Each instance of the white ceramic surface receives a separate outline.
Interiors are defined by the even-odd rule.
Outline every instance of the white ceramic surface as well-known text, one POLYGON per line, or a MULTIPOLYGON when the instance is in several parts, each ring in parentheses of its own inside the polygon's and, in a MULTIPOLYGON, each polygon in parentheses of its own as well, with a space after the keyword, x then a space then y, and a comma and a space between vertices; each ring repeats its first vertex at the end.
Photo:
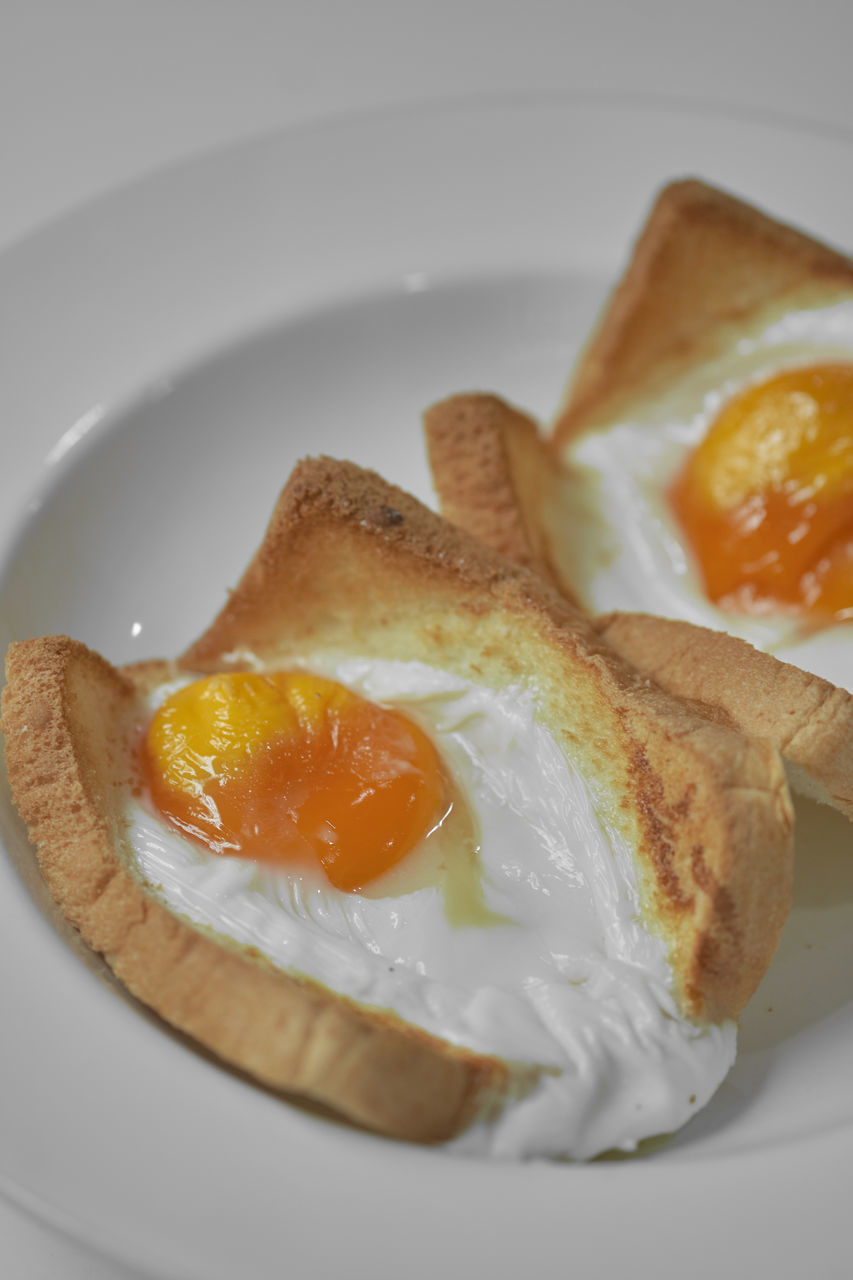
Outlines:
MULTIPOLYGON (((63 629, 119 660, 176 652, 203 627, 257 542, 276 494, 297 456, 322 451, 355 458, 430 499, 418 414, 432 399, 459 389, 490 388, 546 417, 554 408, 574 353, 658 184, 690 172, 733 189, 848 249, 852 146, 842 138, 755 120, 576 98, 415 110, 275 135, 168 172, 86 209, 0 257, 0 427, 15 463, 0 470, 0 641, 63 629)), ((608 1275, 645 1257, 658 1275, 716 1276, 730 1258, 793 1278, 840 1237, 853 1136, 848 1064, 853 1046, 853 884, 847 824, 803 807, 796 907, 776 960, 743 1021, 741 1058, 712 1105, 670 1144, 638 1160, 581 1166, 492 1166, 378 1141, 284 1103, 220 1068, 133 1004, 74 940, 46 901, 22 832, 3 796, 0 874, 0 962, 16 979, 0 988, 2 1103, 0 1187, 14 1200, 115 1257, 163 1276, 312 1275, 430 1276, 478 1268, 502 1278, 581 1263, 583 1275, 608 1275)))

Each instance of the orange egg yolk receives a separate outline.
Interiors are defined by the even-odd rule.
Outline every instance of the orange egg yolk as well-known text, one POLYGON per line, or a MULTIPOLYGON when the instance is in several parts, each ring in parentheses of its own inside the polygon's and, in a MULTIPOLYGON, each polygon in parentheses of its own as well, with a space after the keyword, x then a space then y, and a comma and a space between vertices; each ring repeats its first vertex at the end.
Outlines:
POLYGON ((401 714, 365 700, 335 682, 301 672, 268 674, 230 673, 201 678, 172 694, 154 714, 142 747, 143 769, 153 804, 167 820, 217 854, 233 854, 294 869, 321 866, 331 884, 348 892, 360 889, 392 867, 420 842, 443 815, 445 787, 437 750, 418 726, 401 714))
POLYGON ((673 506, 700 567, 709 597, 723 608, 736 611, 793 614, 820 625, 853 617, 853 364, 830 363, 789 370, 743 391, 726 404, 676 481, 671 494, 673 506))

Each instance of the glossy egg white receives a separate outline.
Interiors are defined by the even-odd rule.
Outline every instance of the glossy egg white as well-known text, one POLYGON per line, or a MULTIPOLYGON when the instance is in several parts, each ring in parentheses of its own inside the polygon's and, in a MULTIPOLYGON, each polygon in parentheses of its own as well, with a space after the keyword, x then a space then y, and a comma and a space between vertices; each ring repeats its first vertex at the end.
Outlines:
POLYGON ((827 360, 853 360, 853 299, 845 298, 822 307, 790 311, 743 330, 715 357, 685 370, 664 392, 639 403, 630 417, 584 433, 567 445, 565 457, 571 468, 566 492, 552 500, 548 518, 571 557, 565 572, 590 611, 635 610, 684 620, 728 632, 845 688, 853 689, 853 623, 843 623, 807 635, 791 619, 740 615, 718 609, 704 594, 701 576, 669 506, 666 493, 691 451, 701 442, 724 403, 744 387, 786 369, 827 360))
POLYGON ((496 693, 422 664, 355 659, 335 662, 316 660, 304 664, 369 698, 401 709, 430 732, 464 800, 478 845, 460 849, 451 830, 438 859, 401 867, 367 893, 345 893, 305 876, 205 853, 137 804, 129 814, 129 844, 142 876, 174 912, 260 951, 283 970, 309 975, 337 992, 396 1014, 456 1045, 547 1068, 533 1093, 481 1118, 452 1147, 463 1152, 499 1156, 588 1158, 611 1148, 631 1150, 644 1138, 678 1129, 709 1100, 733 1062, 737 1042, 734 1023, 701 1028, 679 1014, 664 944, 642 923, 632 854, 611 828, 606 804, 570 765, 550 734, 536 722, 531 695, 511 687, 496 693))

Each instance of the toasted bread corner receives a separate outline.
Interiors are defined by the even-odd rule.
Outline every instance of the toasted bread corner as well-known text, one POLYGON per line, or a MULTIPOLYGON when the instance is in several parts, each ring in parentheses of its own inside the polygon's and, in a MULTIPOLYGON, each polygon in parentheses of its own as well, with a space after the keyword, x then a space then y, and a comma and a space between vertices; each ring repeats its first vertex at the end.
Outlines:
POLYGON ((625 269, 574 368, 552 428, 554 446, 561 450, 580 432, 614 417, 624 403, 656 393, 682 366, 712 354, 733 325, 741 324, 766 308, 792 302, 805 306, 837 291, 853 290, 853 260, 734 196, 697 179, 672 182, 658 193, 625 269))
POLYGON ((423 422, 429 464, 442 515, 495 551, 551 580, 567 600, 575 600, 569 581, 560 571, 557 544, 543 515, 560 468, 553 463, 536 421, 499 397, 488 393, 461 393, 431 405, 424 413, 423 422))

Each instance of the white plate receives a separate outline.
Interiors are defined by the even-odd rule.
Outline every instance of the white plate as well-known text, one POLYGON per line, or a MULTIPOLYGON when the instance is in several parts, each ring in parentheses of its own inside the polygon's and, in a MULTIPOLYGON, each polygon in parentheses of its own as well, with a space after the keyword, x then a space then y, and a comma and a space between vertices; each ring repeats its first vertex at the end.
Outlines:
MULTIPOLYGON (((430 499, 418 417, 430 400, 459 389, 490 388, 546 417, 555 407, 569 364, 658 184, 690 172, 734 189, 833 242, 849 244, 853 152, 847 140, 761 119, 739 119, 635 102, 574 99, 459 107, 377 116, 272 137, 207 158, 117 194, 22 244, 0 259, 0 426, 5 448, 0 477, 0 641, 62 629, 120 660, 174 653, 202 629, 257 542, 276 494, 297 456, 320 451, 356 458, 430 499)), ((639 1160, 579 1166, 494 1166, 378 1141, 286 1104, 215 1065, 129 1000, 58 921, 42 890, 22 829, 3 798, 0 897, 2 1076, 0 1183, 13 1199, 103 1250, 164 1276, 321 1275, 433 1277, 478 1269, 497 1279, 572 1267, 588 1277, 642 1264, 659 1276, 716 1276, 723 1265, 795 1277, 845 1239, 853 1112, 849 1075, 853 1038, 853 865, 842 858, 850 828, 812 811, 803 813, 797 905, 776 961, 744 1019, 740 1060, 713 1104, 672 1143, 639 1160)))

